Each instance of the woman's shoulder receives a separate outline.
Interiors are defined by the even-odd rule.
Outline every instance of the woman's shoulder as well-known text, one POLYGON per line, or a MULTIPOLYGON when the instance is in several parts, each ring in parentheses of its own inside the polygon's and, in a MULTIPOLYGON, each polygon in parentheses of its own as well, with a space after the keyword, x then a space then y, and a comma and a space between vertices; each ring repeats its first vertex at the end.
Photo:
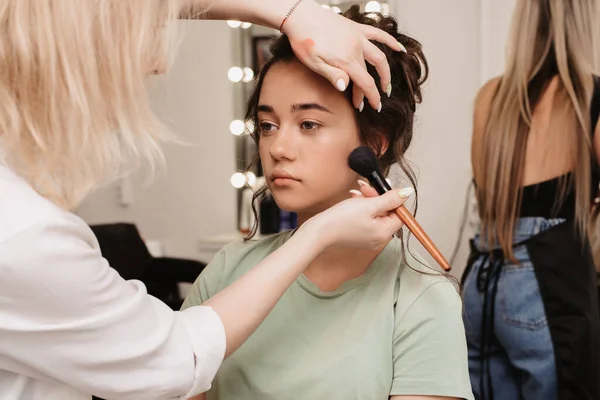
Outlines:
MULTIPOLYGON (((398 281, 398 287, 396 303, 396 314, 400 316, 407 312, 419 302, 432 302, 438 305, 443 305, 439 310, 447 309, 448 306, 461 308, 461 304, 460 297, 453 283, 452 278, 445 275, 431 268, 426 260, 413 250, 407 248, 405 258, 399 272, 398 281)), ((432 305, 432 313, 436 307, 432 305)))
POLYGON ((0 164, 0 187, 3 194, 0 198, 0 243, 6 242, 18 235, 42 231, 49 227, 68 227, 85 228, 85 224, 75 215, 62 209, 39 194, 23 179, 7 167, 0 164))
POLYGON ((486 100, 489 102, 498 88, 499 85, 502 79, 502 76, 496 76, 487 81, 484 85, 482 85, 477 94, 476 99, 476 103, 482 102, 482 101, 486 100))
POLYGON ((497 76, 487 81, 479 90, 476 96, 474 108, 475 108, 475 117, 476 125, 480 125, 481 122, 487 120, 493 98, 501 82, 502 76, 497 76))

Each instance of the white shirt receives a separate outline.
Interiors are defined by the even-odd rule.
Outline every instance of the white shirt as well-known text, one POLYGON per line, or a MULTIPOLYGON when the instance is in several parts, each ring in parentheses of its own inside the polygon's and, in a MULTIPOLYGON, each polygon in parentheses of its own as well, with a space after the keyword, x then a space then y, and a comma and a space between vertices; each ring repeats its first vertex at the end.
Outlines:
POLYGON ((0 400, 70 400, 91 399, 92 394, 109 399, 177 399, 190 397, 207 390, 223 359, 225 350, 225 333, 221 320, 210 307, 196 307, 175 313, 159 300, 147 294, 145 287, 140 281, 124 281, 101 255, 98 243, 91 229, 78 217, 62 210, 38 194, 25 182, 8 169, 0 165, 0 400))

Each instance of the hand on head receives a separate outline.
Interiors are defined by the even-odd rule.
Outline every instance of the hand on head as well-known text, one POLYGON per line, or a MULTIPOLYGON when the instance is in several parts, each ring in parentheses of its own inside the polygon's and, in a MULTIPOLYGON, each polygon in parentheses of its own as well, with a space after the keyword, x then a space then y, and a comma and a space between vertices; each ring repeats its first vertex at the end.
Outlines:
POLYGON ((353 94, 354 106, 358 109, 365 95, 374 110, 380 109, 381 99, 377 84, 380 84, 383 91, 389 94, 391 81, 390 68, 385 55, 370 40, 382 43, 397 51, 406 51, 402 45, 391 35, 381 30, 371 26, 354 22, 320 6, 312 1, 307 1, 299 4, 283 27, 283 31, 289 38, 296 55, 306 66, 328 79, 334 86, 343 91, 348 87, 350 79, 354 83, 353 94), (367 71, 365 61, 376 67, 381 82, 376 83, 371 75, 367 71))

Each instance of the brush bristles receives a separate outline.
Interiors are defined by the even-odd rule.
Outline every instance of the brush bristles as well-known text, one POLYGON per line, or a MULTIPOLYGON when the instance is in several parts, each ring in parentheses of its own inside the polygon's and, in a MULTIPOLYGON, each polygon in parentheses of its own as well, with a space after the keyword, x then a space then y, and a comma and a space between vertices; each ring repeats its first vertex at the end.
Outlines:
POLYGON ((352 151, 353 152, 349 155, 348 162, 350 168, 361 176, 367 177, 373 172, 378 170, 377 158, 373 150, 365 146, 361 146, 352 151))

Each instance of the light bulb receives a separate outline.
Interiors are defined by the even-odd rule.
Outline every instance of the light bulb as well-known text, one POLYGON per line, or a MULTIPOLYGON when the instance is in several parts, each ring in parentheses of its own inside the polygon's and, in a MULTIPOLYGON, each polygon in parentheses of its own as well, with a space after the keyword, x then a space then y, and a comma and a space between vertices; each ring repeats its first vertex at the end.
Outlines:
POLYGON ((239 82, 243 79, 244 74, 243 70, 239 67, 233 67, 229 69, 228 73, 228 77, 230 81, 235 82, 239 82))
POLYGON ((255 126, 252 120, 247 120, 245 126, 246 124, 246 129, 248 133, 252 133, 254 132, 255 126))
POLYGON ((245 130, 245 125, 243 121, 239 120, 235 120, 231 122, 230 126, 230 130, 232 134, 238 136, 243 134, 245 130))
POLYGON ((381 12, 381 4, 377 1, 369 1, 366 5, 364 11, 367 12, 381 12))
POLYGON ((228 20, 227 23, 231 28, 237 28, 241 26, 242 24, 242 22, 241 21, 233 20, 228 20))
POLYGON ((256 184, 256 181, 257 179, 255 174, 249 171, 249 172, 246 173, 246 183, 250 186, 252 186, 256 184))
POLYGON ((240 172, 236 172, 231 176, 230 181, 231 185, 236 188, 241 188, 245 185, 246 181, 246 178, 244 174, 240 172))
POLYGON ((331 9, 333 11, 338 14, 342 14, 340 13, 342 12, 340 8, 336 6, 332 6, 331 9))
POLYGON ((251 27, 252 25, 252 23, 245 22, 241 24, 241 28, 243 29, 247 29, 251 27))
POLYGON ((244 67, 243 70, 243 75, 244 73, 243 80, 245 82, 251 82, 254 77, 254 73, 252 69, 248 67, 244 67))

